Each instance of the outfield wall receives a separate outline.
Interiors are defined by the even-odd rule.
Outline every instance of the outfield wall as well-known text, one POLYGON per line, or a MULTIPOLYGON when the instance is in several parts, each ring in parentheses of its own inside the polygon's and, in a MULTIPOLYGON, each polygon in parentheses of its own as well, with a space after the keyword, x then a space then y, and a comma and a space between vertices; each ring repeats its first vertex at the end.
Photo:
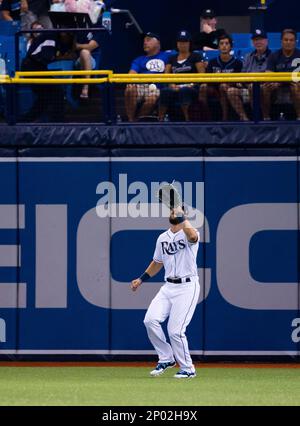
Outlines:
POLYGON ((299 133, 298 126, 248 126, 209 127, 155 126, 118 127, 60 128, 26 126, 1 128, 0 172, 0 356, 49 355, 146 355, 154 353, 149 343, 143 323, 146 308, 161 285, 163 274, 144 284, 138 292, 132 293, 129 288, 130 281, 140 275, 151 261, 157 236, 169 225, 167 219, 159 217, 115 217, 99 218, 96 212, 97 203, 104 195, 116 202, 116 206, 135 202, 150 203, 151 183, 165 181, 187 182, 193 207, 197 200, 200 188, 204 189, 204 222, 200 229, 201 241, 197 260, 201 285, 201 294, 194 317, 187 331, 192 353, 199 356, 299 356, 300 327, 299 296, 299 133), (141 189, 148 190, 148 199, 138 199, 141 189), (107 196, 108 182, 112 189, 107 196))

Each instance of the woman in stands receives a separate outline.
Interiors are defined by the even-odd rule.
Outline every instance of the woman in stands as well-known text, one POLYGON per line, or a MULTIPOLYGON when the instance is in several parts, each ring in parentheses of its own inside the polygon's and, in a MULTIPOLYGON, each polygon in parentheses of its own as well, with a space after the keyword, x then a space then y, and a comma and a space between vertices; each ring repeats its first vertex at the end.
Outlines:
MULTIPOLYGON (((165 73, 174 73, 178 74, 183 73, 205 73, 205 67, 202 55, 192 51, 192 38, 190 33, 186 31, 180 31, 177 36, 177 47, 178 53, 170 57, 165 69, 165 73)), ((189 107, 194 100, 197 100, 199 89, 199 85, 191 83, 193 84, 171 84, 167 87, 161 90, 159 104, 159 120, 163 122, 166 112, 177 102, 181 108, 185 121, 189 121, 189 107)))

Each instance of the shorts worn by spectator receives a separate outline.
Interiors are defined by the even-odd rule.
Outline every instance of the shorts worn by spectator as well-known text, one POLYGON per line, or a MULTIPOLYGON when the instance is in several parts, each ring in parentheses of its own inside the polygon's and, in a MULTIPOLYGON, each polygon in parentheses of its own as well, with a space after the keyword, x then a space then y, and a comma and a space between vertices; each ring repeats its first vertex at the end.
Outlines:
MULTIPOLYGON (((223 35, 219 41, 220 56, 209 61, 206 71, 208 73, 237 73, 241 72, 243 64, 240 60, 231 55, 233 44, 231 37, 228 35, 223 35)), ((200 86, 199 100, 202 105, 207 108, 208 104, 208 95, 212 95, 215 97, 219 98, 222 109, 222 120, 227 122, 228 117, 230 98, 230 92, 232 88, 236 86, 234 83, 208 84, 205 83, 200 86)), ((248 120, 248 116, 240 116, 240 120, 246 121, 248 120)))
POLYGON ((38 21, 42 24, 45 29, 49 29, 53 28, 52 23, 48 15, 48 12, 50 8, 50 0, 27 0, 28 6, 28 10, 21 15, 21 27, 24 31, 28 30, 33 22, 38 21))
POLYGON ((20 21, 21 17, 21 13, 24 13, 28 11, 28 5, 27 0, 19 0, 21 1, 13 0, 3 0, 0 6, 1 13, 3 20, 10 21, 20 21))
MULTIPOLYGON (((254 51, 246 55, 245 59, 244 59, 242 72, 248 73, 265 72, 266 70, 268 57, 271 55, 271 51, 268 47, 268 41, 267 34, 262 30, 256 29, 253 33, 251 38, 255 49, 254 51)), ((252 107, 253 101, 253 84, 242 84, 238 83, 235 87, 231 87, 227 94, 231 105, 239 117, 242 119, 247 116, 243 103, 249 103, 252 107)))
MULTIPOLYGON (((145 74, 149 74, 164 73, 169 56, 166 52, 161 52, 160 41, 160 36, 151 32, 144 34, 144 44, 143 44, 145 55, 137 58, 132 62, 129 73, 132 74, 140 73, 145 74)), ((159 89, 160 85, 151 84, 142 86, 133 84, 128 84, 125 91, 125 104, 128 120, 131 122, 135 120, 137 112, 137 107, 138 103, 142 104, 139 113, 139 117, 148 115, 152 112, 158 100, 160 91, 159 89)))
MULTIPOLYGON (((192 38, 190 33, 186 31, 180 31, 177 36, 177 47, 178 53, 170 57, 165 70, 166 73, 205 73, 205 67, 203 61, 203 57, 200 53, 192 52, 192 38)), ((189 107, 193 101, 197 99, 199 90, 199 85, 191 83, 192 84, 171 84, 167 87, 161 89, 159 104, 159 120, 163 122, 166 112, 177 103, 179 103, 185 119, 185 121, 189 121, 189 107)))
MULTIPOLYGON (((76 63, 76 67, 87 71, 95 69, 97 63, 96 59, 100 52, 100 32, 90 30, 92 31, 83 31, 77 33, 76 38, 75 48, 78 54, 78 58, 76 63)), ((82 89, 80 97, 83 99, 87 99, 89 95, 89 85, 84 85, 82 89)), ((90 78, 87 75, 86 78, 90 78)))
MULTIPOLYGON (((296 48, 297 38, 296 32, 292 29, 287 29, 282 31, 281 41, 282 45, 281 49, 273 53, 268 57, 267 66, 267 72, 293 72, 298 68, 300 61, 300 50, 296 48)), ((300 86, 299 82, 285 83, 275 83, 266 83, 262 85, 263 97, 263 116, 264 120, 270 120, 270 111, 272 98, 273 94, 277 94, 280 89, 287 89, 291 96, 297 117, 297 120, 300 120, 300 86)))
POLYGON ((220 37, 227 32, 223 29, 217 29, 217 17, 215 12, 211 9, 206 9, 201 13, 200 24, 200 33, 194 37, 194 48, 200 50, 218 50, 218 42, 220 37))

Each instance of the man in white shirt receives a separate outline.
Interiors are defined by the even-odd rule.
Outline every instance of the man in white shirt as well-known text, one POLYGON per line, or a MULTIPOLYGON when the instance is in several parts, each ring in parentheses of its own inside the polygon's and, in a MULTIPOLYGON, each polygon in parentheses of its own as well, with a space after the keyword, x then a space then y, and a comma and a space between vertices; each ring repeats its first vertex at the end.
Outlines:
POLYGON ((190 355, 185 331, 193 316, 199 298, 200 288, 196 261, 199 244, 199 233, 190 223, 185 216, 181 207, 171 211, 170 218, 171 227, 158 237, 153 260, 142 276, 132 281, 131 288, 135 292, 142 283, 157 274, 164 265, 165 271, 165 283, 152 301, 147 311, 144 321, 147 330, 148 336, 158 355, 159 360, 156 368, 150 372, 150 376, 157 376, 163 373, 166 369, 174 367, 178 362, 180 370, 175 374, 174 378, 192 378, 196 376, 195 368, 190 355), (168 331, 171 345, 167 341, 161 325, 169 316, 168 331))

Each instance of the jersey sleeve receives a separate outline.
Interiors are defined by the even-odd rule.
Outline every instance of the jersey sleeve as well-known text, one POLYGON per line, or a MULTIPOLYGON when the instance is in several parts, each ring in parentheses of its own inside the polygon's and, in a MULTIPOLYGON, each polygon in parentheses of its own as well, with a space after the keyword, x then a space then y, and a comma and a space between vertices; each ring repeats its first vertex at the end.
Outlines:
POLYGON ((158 263, 163 263, 162 255, 162 251, 161 246, 159 239, 158 239, 156 243, 155 252, 154 250, 153 260, 158 263))

